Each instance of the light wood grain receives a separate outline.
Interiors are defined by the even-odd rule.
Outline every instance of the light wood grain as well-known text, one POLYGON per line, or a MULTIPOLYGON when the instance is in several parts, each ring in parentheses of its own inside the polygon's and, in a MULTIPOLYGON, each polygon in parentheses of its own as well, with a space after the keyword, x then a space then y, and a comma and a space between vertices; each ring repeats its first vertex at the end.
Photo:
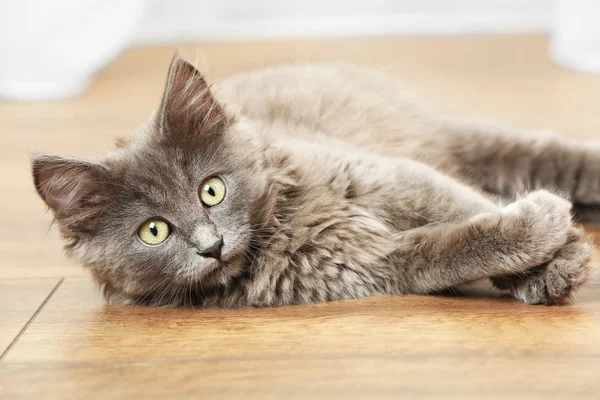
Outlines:
POLYGON ((112 360, 118 359, 143 360, 171 358, 202 358, 215 359, 286 356, 341 356, 345 355, 383 357, 395 355, 459 354, 514 355, 589 355, 600 358, 600 294, 595 293, 600 287, 596 281, 577 296, 577 305, 573 307, 544 307, 528 306, 509 298, 496 299, 463 297, 389 296, 303 306, 233 310, 218 310, 125 308, 105 305, 89 279, 67 278, 16 345, 5 355, 4 362, 30 362, 112 360), (50 336, 60 337, 61 341, 47 341, 50 336))
POLYGON ((5 356, 0 372, 9 383, 3 388, 8 395, 72 397, 128 398, 133 395, 155 398, 196 393, 212 398, 394 398, 405 392, 412 398, 498 398, 511 395, 521 398, 541 398, 559 391, 564 398, 594 398, 600 388, 600 284, 597 280, 578 295, 577 305, 570 307, 525 306, 509 298, 430 297, 424 296, 382 297, 295 307, 238 310, 134 309, 105 306, 88 279, 67 278, 19 341, 5 356), (25 385, 29 379, 36 385, 25 385))
POLYGON ((0 358, 4 353, 20 332, 31 319, 59 282, 59 279, 52 279, 7 280, 0 280, 0 358))
POLYGON ((151 362, 63 363, 51 366, 35 364, 0 365, 0 375, 9 383, 0 389, 0 397, 14 399, 28 399, 32 398, 123 399, 141 398, 148 399, 198 398, 215 399, 471 399, 517 399, 521 400, 574 399, 597 400, 600 387, 597 370, 590 368, 589 357, 549 357, 473 356, 451 357, 434 355, 426 358, 409 356, 372 358, 363 356, 338 358, 315 357, 215 360, 170 359, 151 362))
MULTIPOLYGON (((85 96, 77 99, 50 103, 0 103, 0 222, 0 349, 7 347, 48 296, 48 302, 0 361, 0 398, 172 398, 225 398, 230 399, 335 398, 558 399, 597 399, 600 392, 600 275, 578 294, 576 305, 565 307, 527 306, 508 298, 458 297, 381 297, 306 306, 240 310, 143 309, 106 306, 84 271, 63 257, 58 236, 32 186, 29 168, 29 152, 38 150, 74 156, 98 156, 108 151, 116 137, 127 135, 146 118, 159 99, 168 64, 176 45, 131 50, 103 71, 85 96), (67 277, 50 297, 51 291, 61 277, 67 277)), ((551 128, 572 139, 600 139, 600 77, 572 73, 558 69, 547 60, 547 40, 540 36, 510 37, 392 38, 224 43, 178 46, 181 52, 193 60, 202 51, 207 61, 210 78, 218 81, 238 71, 291 62, 343 60, 385 68, 409 81, 448 112, 494 116, 527 128, 551 128)), ((599 245, 600 237, 593 225, 587 227, 599 245)))

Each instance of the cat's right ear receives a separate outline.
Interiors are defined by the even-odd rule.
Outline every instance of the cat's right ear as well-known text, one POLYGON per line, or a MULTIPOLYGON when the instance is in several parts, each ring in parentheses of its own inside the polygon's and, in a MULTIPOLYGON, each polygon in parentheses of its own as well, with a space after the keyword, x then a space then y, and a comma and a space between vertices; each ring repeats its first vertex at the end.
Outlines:
POLYGON ((202 75, 194 66, 179 55, 175 54, 170 66, 166 85, 161 103, 156 116, 156 127, 162 138, 167 140, 171 139, 177 143, 190 143, 222 131, 228 119, 223 106, 215 99, 211 92, 210 86, 202 75))
POLYGON ((34 158, 32 165, 32 172, 35 187, 39 195, 53 212, 58 221, 65 227, 75 228, 99 215, 111 199, 110 178, 107 170, 99 165, 83 161, 51 155, 40 155, 34 158))

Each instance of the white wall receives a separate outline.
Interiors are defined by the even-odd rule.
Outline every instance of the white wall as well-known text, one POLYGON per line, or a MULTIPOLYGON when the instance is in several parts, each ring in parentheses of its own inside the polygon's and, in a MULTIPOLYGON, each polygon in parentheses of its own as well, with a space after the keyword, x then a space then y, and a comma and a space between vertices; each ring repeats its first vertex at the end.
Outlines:
POLYGON ((29 99, 55 98, 75 95, 85 90, 95 72, 126 48, 137 43, 145 43, 264 38, 387 35, 412 34, 493 34, 535 32, 551 32, 551 54, 556 61, 571 68, 589 72, 600 72, 600 0, 304 0, 298 1, 268 0, 53 0, 0 0, 0 52, 4 57, 0 66, 0 98, 29 99))
POLYGON ((299 1, 278 0, 147 0, 147 7, 135 40, 139 43, 272 37, 340 36, 402 34, 455 34, 545 32, 549 29, 554 1, 550 0, 308 0, 299 1))

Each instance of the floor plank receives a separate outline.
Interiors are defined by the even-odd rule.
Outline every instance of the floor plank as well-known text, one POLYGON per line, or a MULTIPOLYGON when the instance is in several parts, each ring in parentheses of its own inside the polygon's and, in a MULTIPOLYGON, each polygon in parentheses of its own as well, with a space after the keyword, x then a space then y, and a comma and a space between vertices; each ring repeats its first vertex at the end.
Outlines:
POLYGON ((0 372, 9 384, 3 387, 7 394, 15 397, 40 394, 108 398, 128 398, 134 393, 158 399, 168 393, 174 398, 201 392, 209 397, 252 398, 277 398, 287 393, 293 397, 341 398, 351 396, 385 398, 400 390, 417 397, 475 398, 479 394, 495 399, 497 388, 506 385, 503 396, 516 395, 520 398, 541 398, 558 390, 564 398, 588 398, 600 388, 600 277, 578 295, 576 305, 564 307, 527 306, 509 298, 429 297, 425 296, 381 297, 275 309, 213 310, 126 308, 106 306, 88 279, 67 278, 25 333, 5 357, 0 372), (37 383, 21 391, 29 378, 37 383))
POLYGON ((96 360, 145 360, 188 357, 216 359, 302 355, 354 355, 387 356, 395 354, 430 354, 545 355, 600 355, 600 279, 596 279, 578 294, 576 306, 564 307, 527 306, 511 298, 494 299, 461 297, 391 296, 302 306, 240 310, 154 309, 105 306, 98 292, 89 279, 67 278, 19 341, 4 358, 5 362, 87 361, 96 360), (49 336, 61 339, 49 341, 49 336))
POLYGON ((596 369, 590 368, 590 358, 583 356, 563 358, 559 357, 477 356, 452 357, 432 355, 428 357, 399 356, 381 357, 305 357, 250 360, 212 360, 170 359, 152 363, 137 362, 63 363, 56 365, 22 364, 0 365, 0 374, 8 384, 0 388, 0 397, 8 399, 54 398, 103 399, 129 399, 133 398, 156 399, 196 398, 219 399, 345 399, 499 399, 515 398, 520 400, 577 399, 597 400, 600 389, 597 358, 596 369))
POLYGON ((0 360, 4 353, 31 319, 57 285, 60 279, 52 279, 8 280, 0 280, 0 360))

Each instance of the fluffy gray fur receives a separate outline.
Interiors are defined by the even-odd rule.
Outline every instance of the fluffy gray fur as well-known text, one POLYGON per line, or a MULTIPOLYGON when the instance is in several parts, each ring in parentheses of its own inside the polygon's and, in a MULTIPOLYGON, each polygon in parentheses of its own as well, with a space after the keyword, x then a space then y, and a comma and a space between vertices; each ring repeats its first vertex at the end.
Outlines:
POLYGON ((213 90, 194 66, 176 56, 172 62, 162 104, 144 128, 107 157, 91 162, 41 154, 33 161, 33 176, 38 193, 55 215, 68 251, 89 269, 110 303, 162 306, 199 305, 207 307, 270 306, 327 301, 374 295, 436 292, 488 277, 498 286, 529 304, 563 304, 571 300, 573 292, 587 280, 591 246, 572 221, 568 197, 581 204, 600 205, 600 158, 597 146, 570 142, 548 135, 527 134, 503 124, 435 114, 396 79, 379 72, 348 65, 287 66, 236 76, 213 90), (146 246, 136 237, 139 226, 153 216, 169 221, 174 232, 159 246, 146 246), (222 203, 208 209, 199 200, 199 185, 210 176, 220 176, 227 184, 227 196, 222 203), (219 259, 202 256, 198 250, 218 236, 225 242, 219 259))

